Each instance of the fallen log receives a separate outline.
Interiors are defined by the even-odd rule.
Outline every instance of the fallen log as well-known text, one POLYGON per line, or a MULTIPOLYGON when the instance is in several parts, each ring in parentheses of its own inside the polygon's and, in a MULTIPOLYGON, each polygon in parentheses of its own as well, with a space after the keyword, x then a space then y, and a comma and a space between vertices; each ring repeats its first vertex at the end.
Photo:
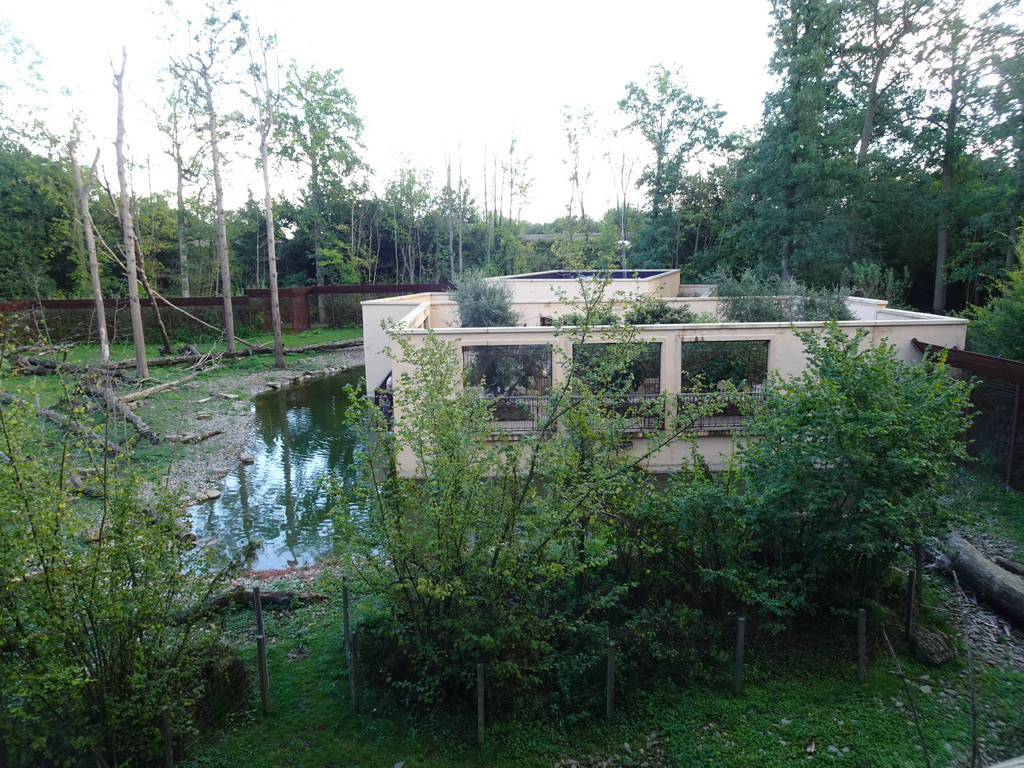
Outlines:
POLYGON ((956 574, 961 584, 975 592, 999 611, 1020 625, 1024 627, 1024 579, 1000 567, 957 533, 953 531, 947 539, 947 546, 951 551, 950 566, 956 574))
POLYGON ((0 391, 0 402, 8 404, 16 404, 37 415, 38 417, 64 428, 80 436, 87 441, 99 446, 108 454, 122 456, 128 455, 128 451, 123 447, 106 439, 88 427, 65 415, 50 409, 36 409, 24 400, 4 392, 0 391))
POLYGON ((72 489, 81 494, 95 498, 105 498, 105 490, 100 487, 88 485, 78 473, 72 472, 69 476, 69 482, 72 489))
MULTIPOLYGON (((265 606, 271 605, 286 606, 295 601, 313 602, 326 599, 326 595, 309 591, 292 591, 286 590, 260 591, 260 605, 265 606)), ((223 608, 233 604, 254 607, 253 591, 240 588, 228 593, 211 597, 204 601, 203 606, 209 608, 223 608)))
MULTIPOLYGON (((144 399, 150 396, 183 384, 196 378, 200 373, 195 373, 188 376, 131 393, 125 394, 119 398, 121 402, 126 404, 144 399)), ((212 370, 211 367, 205 370, 212 370)))
POLYGON ((119 416, 132 425, 138 433, 152 444, 159 444, 160 438, 142 419, 129 408, 109 389, 98 384, 92 384, 82 383, 82 391, 99 400, 105 407, 107 411, 119 416))
MULTIPOLYGON (((252 590, 246 590, 239 587, 232 592, 214 596, 207 599, 199 606, 180 612, 175 618, 177 624, 192 620, 213 610, 224 608, 234 604, 249 607, 254 607, 254 602, 252 590)), ((260 592, 260 605, 265 606, 272 605, 285 606, 292 605, 295 601, 306 602, 312 602, 326 599, 326 595, 304 590, 298 592, 286 590, 260 592)))
POLYGON ((997 556, 992 560, 1002 568, 1018 576, 1024 577, 1024 564, 1013 560, 997 556))
MULTIPOLYGON (((330 351, 354 347, 362 346, 364 341, 360 338, 288 348, 284 350, 286 354, 298 354, 319 351, 330 351)), ((269 355, 275 353, 272 346, 255 346, 250 348, 229 353, 225 351, 214 356, 218 359, 239 359, 257 355, 269 355)), ((192 355, 179 355, 154 358, 148 361, 149 366, 162 366, 192 364, 196 363, 196 357, 192 355)), ((129 368, 134 367, 134 360, 125 360, 112 365, 118 368, 129 368)))

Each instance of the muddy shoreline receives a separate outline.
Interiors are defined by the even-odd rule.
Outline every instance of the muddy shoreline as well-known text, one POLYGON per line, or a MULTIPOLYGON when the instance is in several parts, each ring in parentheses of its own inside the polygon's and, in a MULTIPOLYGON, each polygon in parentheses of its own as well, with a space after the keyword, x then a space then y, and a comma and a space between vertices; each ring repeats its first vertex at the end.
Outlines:
POLYGON ((312 354, 287 362, 287 370, 274 369, 240 373, 231 379, 230 389, 241 396, 203 392, 208 388, 199 380, 193 388, 197 395, 195 423, 183 424, 182 431, 202 434, 219 433, 195 446, 181 446, 160 483, 178 491, 192 504, 199 503, 207 491, 218 491, 225 476, 241 462, 240 458, 254 430, 253 397, 273 389, 299 385, 310 378, 332 374, 363 365, 363 350, 361 345, 334 351, 312 354))

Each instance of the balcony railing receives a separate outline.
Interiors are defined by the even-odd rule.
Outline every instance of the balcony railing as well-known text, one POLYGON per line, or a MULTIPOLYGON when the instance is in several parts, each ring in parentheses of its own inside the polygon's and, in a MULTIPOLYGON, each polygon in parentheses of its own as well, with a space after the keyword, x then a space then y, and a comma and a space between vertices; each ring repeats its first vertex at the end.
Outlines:
POLYGON ((646 432, 664 429, 665 418, 664 405, 660 395, 631 394, 609 398, 606 402, 610 410, 624 418, 625 422, 624 427, 627 432, 646 432))
POLYGON ((746 417, 751 408, 763 402, 765 396, 760 392, 742 392, 730 393, 708 392, 706 393, 681 393, 676 397, 681 413, 693 405, 714 404, 714 408, 708 413, 695 419, 687 431, 732 431, 743 428, 746 417))
POLYGON ((547 416, 549 398, 542 396, 497 396, 482 398, 491 409, 495 422, 494 430, 515 433, 536 431, 543 423, 547 416))
MULTIPOLYGON (((490 406, 495 422, 493 430, 507 432, 529 432, 538 430, 547 418, 550 398, 542 396, 489 396, 483 398, 490 406)), ((665 417, 660 395, 633 394, 606 398, 605 404, 609 411, 624 418, 623 428, 630 432, 645 432, 663 429, 665 417)))

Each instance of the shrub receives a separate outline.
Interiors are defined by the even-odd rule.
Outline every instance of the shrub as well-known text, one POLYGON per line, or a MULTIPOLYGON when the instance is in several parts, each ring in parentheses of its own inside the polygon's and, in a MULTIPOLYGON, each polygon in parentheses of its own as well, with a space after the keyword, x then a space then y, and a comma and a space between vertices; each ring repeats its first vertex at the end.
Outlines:
POLYGON ((760 276, 748 269, 736 277, 726 272, 711 278, 717 281, 722 317, 726 322, 788 322, 842 320, 851 320, 852 316, 845 304, 845 297, 837 291, 806 287, 794 282, 784 283, 778 275, 760 276))
POLYGON ((0 442, 5 457, 0 466, 0 689, 5 716, 0 722, 0 752, 10 765, 68 765, 85 756, 98 766, 138 766, 160 753, 159 713, 163 704, 172 707, 172 721, 179 732, 187 728, 201 684, 205 645, 213 639, 200 625, 201 615, 189 610, 202 602, 213 582, 204 555, 175 538, 174 518, 179 499, 159 497, 148 511, 141 508, 142 490, 128 466, 115 463, 93 480, 107 492, 95 508, 72 496, 68 467, 95 459, 68 438, 59 443, 54 456, 51 432, 44 435, 31 414, 15 404, 0 410, 0 442))
POLYGON ((458 306, 459 323, 460 327, 510 327, 519 325, 522 319, 512 308, 513 291, 510 285, 503 281, 489 280, 476 273, 468 273, 459 280, 457 289, 452 295, 458 306))
POLYGON ((624 315, 623 319, 629 325, 675 324, 686 324, 695 322, 695 316, 686 306, 672 307, 663 298, 645 296, 639 298, 624 315))

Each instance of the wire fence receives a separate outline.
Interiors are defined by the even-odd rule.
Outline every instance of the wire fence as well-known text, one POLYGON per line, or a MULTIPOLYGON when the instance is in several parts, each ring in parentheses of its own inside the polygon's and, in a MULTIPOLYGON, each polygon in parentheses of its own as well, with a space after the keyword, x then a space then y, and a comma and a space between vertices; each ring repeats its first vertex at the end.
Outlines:
POLYGON ((1024 440, 1019 439, 1016 434, 1024 425, 1021 412, 1024 408, 1020 385, 1008 380, 976 375, 972 378, 976 382, 972 397, 972 404, 975 416, 966 436, 968 454, 975 460, 968 464, 968 469, 984 478, 1018 491, 1024 491, 1024 440))

